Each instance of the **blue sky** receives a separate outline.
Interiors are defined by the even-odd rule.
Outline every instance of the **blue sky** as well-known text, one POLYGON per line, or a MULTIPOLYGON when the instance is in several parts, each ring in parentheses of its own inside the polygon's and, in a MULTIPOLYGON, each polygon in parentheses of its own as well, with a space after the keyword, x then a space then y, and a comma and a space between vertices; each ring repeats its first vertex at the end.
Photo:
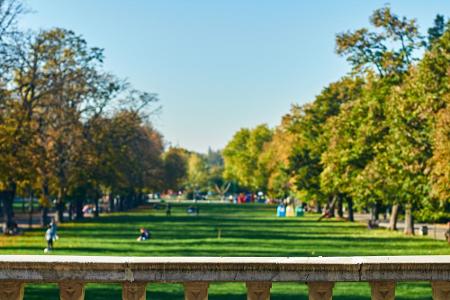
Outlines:
MULTIPOLYGON (((205 153, 209 146, 215 149, 223 148, 235 132, 243 127, 253 127, 263 122, 273 126, 278 124, 282 115, 288 112, 292 103, 305 103, 314 99, 324 86, 345 74, 350 69, 344 59, 334 53, 334 37, 338 32, 367 26, 369 16, 373 10, 384 5, 388 1, 336 0, 317 0, 313 1, 291 0, 90 0, 28 0, 28 4, 35 11, 22 19, 22 26, 33 29, 59 27, 70 29, 84 36, 91 45, 105 48, 106 60, 106 69, 121 77, 126 78, 137 88, 159 94, 162 112, 152 120, 169 143, 205 153)), ((424 33, 438 13, 450 16, 450 0, 398 0, 389 2, 395 13, 418 19, 424 33)))

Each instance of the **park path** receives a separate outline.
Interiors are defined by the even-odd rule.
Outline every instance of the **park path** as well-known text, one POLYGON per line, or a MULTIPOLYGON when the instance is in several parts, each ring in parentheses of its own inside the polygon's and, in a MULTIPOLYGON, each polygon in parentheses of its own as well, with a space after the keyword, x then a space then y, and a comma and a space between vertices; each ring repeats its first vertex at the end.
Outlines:
MULTIPOLYGON (((446 240, 445 233, 447 230, 447 225, 443 224, 416 223, 414 225, 416 235, 420 235, 421 233, 420 229, 424 226, 428 226, 428 237, 438 240, 446 240)), ((354 216, 356 221, 362 222, 367 224, 368 220, 370 220, 370 214, 355 214, 354 216)), ((389 220, 380 219, 379 226, 383 228, 388 228, 389 220)), ((397 227, 398 231, 403 231, 405 227, 404 222, 398 222, 397 227)))
MULTIPOLYGON (((15 212, 15 220, 17 223, 19 227, 24 229, 29 228, 29 213, 15 212)), ((40 213, 38 212, 34 212, 32 216, 32 228, 37 228, 41 227, 40 224, 40 213)), ((55 213, 51 212, 50 214, 49 212, 49 218, 55 217, 55 213)), ((0 223, 4 222, 3 221, 3 216, 0 216, 0 223)))

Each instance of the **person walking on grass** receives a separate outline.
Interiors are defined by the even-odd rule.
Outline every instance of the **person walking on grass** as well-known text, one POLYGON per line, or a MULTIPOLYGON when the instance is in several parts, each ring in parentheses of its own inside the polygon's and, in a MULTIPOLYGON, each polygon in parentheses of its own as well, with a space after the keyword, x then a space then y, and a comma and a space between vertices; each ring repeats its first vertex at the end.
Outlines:
POLYGON ((57 226, 56 222, 54 218, 53 217, 51 223, 50 221, 50 226, 52 231, 52 235, 56 238, 54 239, 58 239, 57 232, 57 226))
POLYGON ((54 226, 50 225, 49 224, 47 230, 45 234, 45 238, 47 242, 47 248, 44 249, 44 253, 47 253, 53 250, 53 243, 56 239, 57 238, 56 234, 56 230, 54 226))

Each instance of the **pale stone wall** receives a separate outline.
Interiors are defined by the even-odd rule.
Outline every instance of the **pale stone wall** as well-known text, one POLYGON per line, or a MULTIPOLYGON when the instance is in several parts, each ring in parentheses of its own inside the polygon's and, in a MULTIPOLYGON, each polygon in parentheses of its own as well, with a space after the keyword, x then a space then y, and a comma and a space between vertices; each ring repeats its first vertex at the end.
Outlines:
POLYGON ((153 282, 176 282, 183 283, 185 287, 185 299, 194 300, 207 300, 209 283, 220 282, 244 282, 248 288, 247 299, 256 300, 269 300, 272 282, 307 282, 310 300, 330 300, 335 282, 349 281, 368 282, 371 287, 372 299, 381 300, 391 300, 395 298, 395 284, 400 281, 430 281, 433 289, 433 300, 450 300, 450 256, 401 256, 379 257, 317 257, 313 258, 237 257, 113 257, 69 256, 28 256, 0 255, 0 300, 9 299, 18 300, 23 298, 24 283, 57 282, 60 287, 61 299, 84 300, 84 285, 90 282, 102 282, 119 283, 123 284, 122 299, 144 300, 146 296, 146 285, 153 282))
POLYGON ((87 256, 34 256, 0 255, 0 280, 22 280, 28 282, 56 282, 70 280, 88 282, 115 282, 136 281, 147 282, 151 281, 164 282, 209 281, 231 282, 235 281, 244 282, 254 281, 265 282, 356 281, 443 281, 450 280, 450 256, 414 256, 380 257, 338 257, 286 258, 214 257, 109 257, 87 256))

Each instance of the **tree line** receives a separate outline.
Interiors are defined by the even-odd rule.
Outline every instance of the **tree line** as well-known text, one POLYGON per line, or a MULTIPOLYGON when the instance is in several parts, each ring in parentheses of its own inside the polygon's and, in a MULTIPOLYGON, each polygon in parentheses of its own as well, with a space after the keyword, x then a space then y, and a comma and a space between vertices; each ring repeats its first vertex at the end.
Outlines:
POLYGON ((352 222, 354 209, 369 209, 374 219, 387 207, 391 212, 391 229, 395 229, 400 212, 405 212, 406 233, 413 233, 414 217, 429 220, 448 219, 450 200, 450 113, 449 109, 450 29, 445 17, 438 15, 427 34, 420 33, 416 21, 394 14, 388 6, 375 10, 370 19, 371 27, 336 34, 336 52, 347 59, 353 71, 325 87, 308 105, 294 105, 275 129, 264 125, 238 131, 222 151, 210 151, 206 154, 195 153, 179 147, 166 147, 163 137, 152 125, 151 116, 158 108, 158 96, 153 93, 136 90, 126 81, 103 69, 104 50, 96 47, 91 47, 83 37, 70 30, 59 28, 37 31, 20 31, 16 20, 27 11, 20 0, 0 0, 0 199, 5 233, 15 225, 13 205, 17 196, 39 199, 42 225, 48 224, 49 209, 56 209, 58 221, 63 221, 65 211, 77 218, 83 218, 83 205, 93 203, 95 217, 99 212, 99 199, 106 199, 111 211, 133 208, 143 202, 147 194, 167 191, 177 193, 182 190, 188 199, 198 199, 207 192, 217 194, 223 198, 230 192, 263 192, 270 197, 280 199, 291 196, 316 205, 318 212, 325 203, 333 213, 343 216, 345 207, 352 222))
POLYGON ((450 26, 444 16, 438 15, 425 35, 420 32, 416 20, 395 15, 388 5, 374 11, 370 18, 370 27, 336 34, 336 52, 347 60, 352 67, 351 72, 325 87, 313 101, 304 105, 293 105, 289 113, 284 116, 277 128, 271 129, 264 124, 252 129, 242 129, 236 133, 223 151, 224 161, 224 179, 233 181, 250 190, 261 190, 276 198, 291 196, 316 204, 318 211, 323 204, 342 217, 344 206, 349 213, 348 218, 353 221, 353 208, 369 209, 374 220, 382 210, 390 209, 390 228, 395 230, 400 210, 405 212, 405 233, 414 234, 414 217, 424 220, 448 220, 450 208, 450 43, 450 26))
POLYGON ((150 117, 158 109, 156 105, 158 98, 156 94, 134 89, 129 83, 104 70, 104 49, 90 46, 83 37, 70 30, 59 28, 35 31, 18 30, 17 20, 28 10, 20 0, 0 0, 0 197, 5 233, 16 227, 13 205, 17 196, 38 200, 41 211, 41 225, 49 223, 49 209, 56 209, 58 221, 63 222, 64 212, 68 210, 71 220, 73 212, 76 218, 83 218, 83 205, 90 201, 95 207, 94 214, 99 215, 99 198, 108 197, 111 210, 124 210, 135 206, 143 201, 145 193, 164 188, 165 177, 164 142, 162 136, 151 124, 150 117))

